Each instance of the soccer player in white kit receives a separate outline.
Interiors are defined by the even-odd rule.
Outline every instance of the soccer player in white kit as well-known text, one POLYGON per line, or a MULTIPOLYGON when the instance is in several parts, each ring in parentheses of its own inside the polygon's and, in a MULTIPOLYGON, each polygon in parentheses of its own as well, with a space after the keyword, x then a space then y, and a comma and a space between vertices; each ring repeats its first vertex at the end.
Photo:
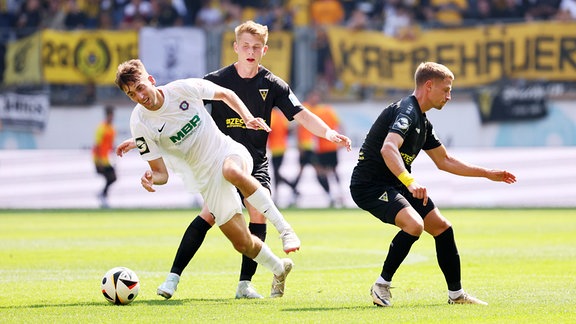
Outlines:
POLYGON ((154 78, 148 73, 140 60, 134 59, 119 64, 115 84, 133 101, 137 103, 131 115, 130 124, 133 142, 125 142, 118 147, 116 152, 119 156, 131 149, 134 142, 142 158, 149 163, 150 168, 141 178, 141 184, 148 192, 155 192, 154 185, 166 184, 169 177, 168 169, 180 176, 190 192, 199 192, 213 214, 216 223, 237 251, 253 259, 275 273, 272 285, 283 292, 286 277, 294 263, 289 258, 279 259, 267 245, 250 233, 242 213, 242 205, 237 188, 250 203, 266 216, 277 229, 282 230, 291 228, 273 202, 269 194, 251 174, 253 161, 247 149, 221 132, 204 106, 203 100, 222 100, 242 117, 247 128, 271 131, 263 119, 253 117, 249 110, 234 92, 204 79, 196 78, 177 80, 162 86, 157 86, 154 78))

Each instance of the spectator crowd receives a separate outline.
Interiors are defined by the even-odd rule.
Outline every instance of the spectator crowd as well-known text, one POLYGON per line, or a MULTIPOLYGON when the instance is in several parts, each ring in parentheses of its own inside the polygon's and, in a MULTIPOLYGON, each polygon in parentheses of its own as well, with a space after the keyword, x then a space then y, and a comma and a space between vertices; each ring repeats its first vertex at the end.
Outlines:
POLYGON ((72 30, 76 29, 137 30, 144 26, 158 27, 193 26, 210 30, 230 30, 243 21, 250 19, 267 26, 270 31, 291 31, 298 27, 309 27, 315 34, 316 67, 319 83, 331 88, 337 82, 329 48, 326 30, 327 26, 339 26, 355 30, 378 30, 389 36, 407 40, 416 38, 421 30, 431 28, 447 28, 511 22, 526 22, 540 20, 576 20, 576 0, 0 0, 0 57, 4 56, 7 41, 30 35, 42 29, 72 30))
POLYGON ((576 0, 103 0, 1 0, 0 5, 1 28, 14 28, 21 37, 42 28, 63 29, 137 29, 143 26, 167 27, 172 26, 195 26, 209 29, 235 26, 243 20, 250 19, 268 26, 270 30, 291 30, 296 26, 315 26, 340 25, 355 29, 379 30, 391 36, 410 37, 413 28, 448 27, 490 23, 557 19, 564 20, 576 20, 576 0))

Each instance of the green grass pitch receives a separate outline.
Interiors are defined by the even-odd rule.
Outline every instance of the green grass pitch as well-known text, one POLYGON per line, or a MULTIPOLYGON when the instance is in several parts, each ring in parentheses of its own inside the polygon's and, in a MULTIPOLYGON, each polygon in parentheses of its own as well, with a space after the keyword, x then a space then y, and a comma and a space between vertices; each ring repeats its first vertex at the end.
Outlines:
MULTIPOLYGON (((0 322, 9 323, 348 323, 573 323, 576 317, 576 209, 447 209, 442 212, 453 224, 462 262, 463 286, 469 293, 488 302, 490 306, 448 305, 444 279, 436 263, 433 239, 425 233, 415 244, 393 280, 393 307, 381 308, 372 305, 368 290, 379 274, 390 242, 398 228, 381 223, 366 212, 356 209, 297 210, 288 208, 284 213, 302 239, 302 250, 290 255, 296 264, 287 281, 284 298, 255 300, 235 300, 234 296, 240 264, 240 256, 217 228, 209 232, 203 246, 183 274, 178 291, 172 299, 164 300, 154 293, 166 276, 182 234, 199 210, 5 211, 0 211, 0 322), (132 304, 123 307, 109 304, 100 293, 100 281, 106 270, 116 266, 127 266, 139 275, 141 282, 140 294, 132 304)), ((272 274, 260 266, 253 282, 259 293, 269 295, 272 274)), ((269 225, 267 242, 278 255, 284 255, 274 228, 269 225)))

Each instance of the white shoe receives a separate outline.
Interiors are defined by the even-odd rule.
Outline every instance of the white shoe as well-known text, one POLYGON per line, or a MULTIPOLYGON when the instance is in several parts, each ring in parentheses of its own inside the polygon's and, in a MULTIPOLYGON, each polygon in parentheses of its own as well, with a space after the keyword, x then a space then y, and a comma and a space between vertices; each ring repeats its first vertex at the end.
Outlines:
POLYGON ((294 264, 292 260, 288 258, 280 259, 283 263, 284 267, 284 272, 278 276, 274 275, 272 284, 271 293, 271 298, 282 297, 285 289, 285 281, 287 276, 291 271, 294 264))
POLYGON ((250 281, 244 280, 243 281, 239 281, 239 282, 235 297, 237 299, 245 298, 250 299, 259 299, 264 297, 258 293, 252 285, 250 281))
POLYGON ((376 283, 371 287, 370 291, 371 297, 372 295, 374 305, 382 307, 387 307, 392 305, 391 300, 392 296, 390 290, 390 286, 385 284, 376 283))
POLYGON ((464 293, 457 298, 453 299, 449 297, 448 302, 450 304, 473 304, 484 305, 488 305, 488 303, 487 303, 464 292, 464 293))
POLYGON ((98 195, 98 199, 100 203, 100 207, 104 209, 108 209, 109 207, 108 201, 106 196, 102 193, 101 193, 99 194, 98 195))
POLYGON ((157 295, 159 295, 165 298, 166 299, 170 299, 173 295, 177 289, 177 284, 178 286, 180 276, 174 273, 170 273, 167 277, 166 281, 161 284, 158 288, 157 291, 157 295))
POLYGON ((301 244, 300 240, 292 228, 288 228, 283 231, 280 235, 280 237, 282 240, 283 245, 283 249, 286 254, 299 250, 301 244))

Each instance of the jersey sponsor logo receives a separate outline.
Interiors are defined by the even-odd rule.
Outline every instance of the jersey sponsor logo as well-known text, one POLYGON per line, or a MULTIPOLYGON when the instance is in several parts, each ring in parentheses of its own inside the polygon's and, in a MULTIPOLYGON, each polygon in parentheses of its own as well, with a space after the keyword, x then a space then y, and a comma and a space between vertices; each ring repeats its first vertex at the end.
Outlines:
POLYGON ((401 152, 401 155, 404 161, 407 165, 411 165, 414 160, 416 157, 416 155, 409 155, 401 152))
POLYGON ((187 137, 194 132, 201 123, 201 119, 200 119, 199 115, 194 115, 191 120, 187 123, 174 135, 170 136, 170 140, 175 144, 179 144, 181 142, 187 137))
POLYGON ((158 128, 158 132, 162 132, 166 124, 165 122, 162 126, 163 127, 158 128))
POLYGON ((392 129, 394 129, 400 131, 404 134, 406 133, 409 128, 411 124, 411 121, 409 117, 403 114, 399 114, 396 119, 392 127, 392 129))
POLYGON ((227 118, 226 121, 226 128, 246 128, 244 122, 242 118, 227 118))
POLYGON ((266 99, 267 95, 269 91, 269 89, 259 89, 259 92, 264 102, 266 99))
POLYGON ((151 152, 149 150, 149 148, 144 138, 145 137, 139 137, 135 139, 135 143, 140 154, 141 155, 151 152))
POLYGON ((385 202, 389 202, 388 197, 388 195, 386 191, 378 198, 378 199, 385 202))
POLYGON ((415 128, 415 130, 419 135, 420 131, 420 128, 415 128))
POLYGON ((186 102, 188 101, 184 101, 180 103, 179 108, 184 111, 188 109, 189 107, 189 103, 186 102))

